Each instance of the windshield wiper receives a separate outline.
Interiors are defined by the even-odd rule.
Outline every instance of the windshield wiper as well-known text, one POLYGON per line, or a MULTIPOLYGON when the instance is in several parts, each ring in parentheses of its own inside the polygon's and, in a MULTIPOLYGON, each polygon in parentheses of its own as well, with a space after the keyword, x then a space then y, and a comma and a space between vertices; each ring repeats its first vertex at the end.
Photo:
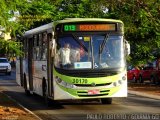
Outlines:
POLYGON ((77 35, 76 37, 73 33, 72 35, 74 39, 74 41, 75 39, 77 43, 81 46, 82 46, 82 47, 88 54, 88 50, 82 42, 78 40, 77 35))
POLYGON ((100 44, 99 50, 99 54, 102 54, 104 47, 105 46, 107 41, 108 41, 109 35, 110 34, 106 34, 104 40, 103 39, 102 44, 100 44))
POLYGON ((106 34, 104 38, 104 39, 100 45, 99 50, 99 64, 101 64, 101 58, 102 52, 104 48, 104 45, 105 47, 107 40, 108 42, 109 34, 106 34))

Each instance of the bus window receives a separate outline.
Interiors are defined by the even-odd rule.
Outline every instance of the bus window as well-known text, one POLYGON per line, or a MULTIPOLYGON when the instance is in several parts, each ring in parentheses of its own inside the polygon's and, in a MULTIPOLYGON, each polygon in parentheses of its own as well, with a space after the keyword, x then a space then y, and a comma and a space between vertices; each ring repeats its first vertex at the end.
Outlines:
POLYGON ((42 40, 42 54, 41 58, 42 60, 46 60, 47 54, 47 33, 43 33, 42 40))
POLYGON ((39 46, 39 59, 38 57, 39 61, 42 57, 42 33, 38 34, 38 43, 37 43, 39 46))
POLYGON ((38 39, 39 37, 39 45, 41 49, 42 43, 42 34, 39 34, 38 39))
POLYGON ((28 57, 28 39, 26 39, 28 38, 24 39, 23 44, 23 49, 24 55, 24 59, 28 57))
POLYGON ((87 64, 88 62, 88 64, 92 63, 89 61, 91 61, 90 56, 89 46, 90 46, 88 40, 87 42, 82 39, 86 37, 82 37, 82 36, 74 38, 72 35, 67 35, 69 36, 61 37, 58 39, 57 48, 57 52, 55 56, 55 66, 59 68, 75 69, 74 68, 74 66, 80 62, 83 63, 85 62, 87 64))
POLYGON ((34 40, 33 44, 34 42, 33 52, 33 56, 34 60, 38 60, 40 58, 40 54, 39 41, 38 35, 34 35, 33 42, 34 40))

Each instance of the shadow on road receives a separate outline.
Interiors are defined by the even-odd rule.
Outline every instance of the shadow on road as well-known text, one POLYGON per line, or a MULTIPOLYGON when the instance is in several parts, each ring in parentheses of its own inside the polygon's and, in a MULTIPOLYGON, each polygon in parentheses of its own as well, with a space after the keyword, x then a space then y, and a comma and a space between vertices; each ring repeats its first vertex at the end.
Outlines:
POLYGON ((4 90, 3 93, 7 94, 9 96, 14 99, 27 108, 32 111, 41 110, 51 110, 58 109, 62 109, 64 108, 61 103, 50 101, 48 102, 50 102, 48 106, 45 102, 45 99, 42 97, 38 95, 34 94, 29 96, 24 93, 26 92, 23 92, 7 91, 4 90))
POLYGON ((11 91, 2 91, 6 94, 10 96, 24 106, 32 111, 41 110, 50 110, 61 109, 65 109, 65 105, 74 105, 78 106, 85 105, 101 105, 101 103, 99 100, 95 100, 97 99, 90 101, 92 100, 69 100, 57 101, 49 100, 49 104, 47 106, 44 99, 44 98, 36 94, 30 95, 26 95, 24 91, 19 92, 11 91))

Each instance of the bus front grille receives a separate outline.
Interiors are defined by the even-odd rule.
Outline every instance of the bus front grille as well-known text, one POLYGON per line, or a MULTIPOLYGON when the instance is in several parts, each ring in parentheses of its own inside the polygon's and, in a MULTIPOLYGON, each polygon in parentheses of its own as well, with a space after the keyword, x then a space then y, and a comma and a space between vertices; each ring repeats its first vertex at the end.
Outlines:
POLYGON ((97 94, 95 95, 77 95, 80 97, 91 97, 100 96, 109 95, 107 94, 97 94))

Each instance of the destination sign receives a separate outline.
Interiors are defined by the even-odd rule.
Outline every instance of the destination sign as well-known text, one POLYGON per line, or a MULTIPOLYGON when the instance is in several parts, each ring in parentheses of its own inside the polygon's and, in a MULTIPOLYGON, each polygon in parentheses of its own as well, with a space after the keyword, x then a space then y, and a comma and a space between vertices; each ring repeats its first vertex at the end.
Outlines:
POLYGON ((71 24, 67 25, 68 24, 64 25, 63 30, 65 32, 80 31, 116 31, 116 24, 81 24, 73 25, 75 24, 69 25, 71 24))

